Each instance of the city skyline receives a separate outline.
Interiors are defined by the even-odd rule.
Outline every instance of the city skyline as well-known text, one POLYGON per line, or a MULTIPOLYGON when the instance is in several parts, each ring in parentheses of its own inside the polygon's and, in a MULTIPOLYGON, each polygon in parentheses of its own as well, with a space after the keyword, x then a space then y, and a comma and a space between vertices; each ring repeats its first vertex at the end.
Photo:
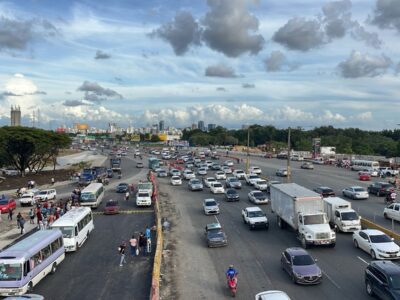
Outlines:
POLYGON ((64 1, 58 4, 51 0, 0 2, 0 61, 2 68, 0 75, 0 125, 10 124, 10 106, 21 106, 21 123, 29 126, 32 122, 40 122, 42 128, 54 128, 64 124, 87 123, 99 127, 113 121, 123 127, 155 124, 183 128, 204 120, 203 126, 216 124, 229 128, 239 128, 244 124, 272 125, 277 127, 300 126, 316 127, 326 125, 337 127, 358 127, 371 130, 392 129, 398 127, 400 69, 398 40, 400 12, 400 2, 393 0, 375 0, 367 3, 361 0, 324 1, 318 0, 259 1, 249 0, 168 1, 150 0, 145 3, 125 0, 96 2, 92 1, 64 1))

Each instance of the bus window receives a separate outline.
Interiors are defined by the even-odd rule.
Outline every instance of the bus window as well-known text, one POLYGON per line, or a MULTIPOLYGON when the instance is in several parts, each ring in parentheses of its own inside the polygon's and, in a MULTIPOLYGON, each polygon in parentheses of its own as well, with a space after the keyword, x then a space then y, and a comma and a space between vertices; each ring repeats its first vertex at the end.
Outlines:
POLYGON ((75 226, 75 236, 78 236, 78 228, 79 227, 75 226))
POLYGON ((27 276, 27 275, 30 271, 31 268, 30 261, 26 261, 24 264, 24 277, 27 276))
POLYGON ((51 256, 52 252, 51 251, 51 246, 49 245, 47 246, 41 250, 43 259, 44 260, 50 256, 51 256))
POLYGON ((42 258, 40 250, 39 252, 35 254, 32 258, 34 263, 34 267, 40 264, 41 262, 42 264, 42 258))
POLYGON ((61 246, 60 239, 58 239, 54 241, 51 244, 51 248, 53 253, 58 250, 61 246))

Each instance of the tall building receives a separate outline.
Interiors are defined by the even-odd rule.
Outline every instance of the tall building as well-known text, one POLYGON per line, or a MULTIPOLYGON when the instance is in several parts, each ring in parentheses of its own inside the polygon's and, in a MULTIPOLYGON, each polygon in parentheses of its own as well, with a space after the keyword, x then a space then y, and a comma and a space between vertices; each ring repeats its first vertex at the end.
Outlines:
POLYGON ((206 128, 205 127, 204 121, 200 121, 202 120, 198 121, 198 129, 201 129, 199 130, 205 131, 206 128))
POLYGON ((19 106, 11 106, 11 126, 21 126, 21 111, 19 106))
POLYGON ((198 124, 193 123, 191 126, 191 130, 194 130, 198 128, 197 125, 198 124))
POLYGON ((216 128, 216 124, 208 124, 208 131, 210 131, 216 128))
POLYGON ((162 119, 159 123, 159 131, 164 131, 165 129, 165 125, 163 120, 162 119))

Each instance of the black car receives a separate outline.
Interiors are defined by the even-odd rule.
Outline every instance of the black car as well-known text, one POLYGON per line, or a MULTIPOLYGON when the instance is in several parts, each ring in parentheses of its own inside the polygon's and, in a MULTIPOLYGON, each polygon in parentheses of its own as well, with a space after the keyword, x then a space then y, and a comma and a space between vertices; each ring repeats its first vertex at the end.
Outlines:
POLYGON ((390 261, 372 261, 367 267, 365 271, 365 280, 366 290, 367 294, 371 296, 375 296, 380 299, 387 299, 400 300, 400 266, 390 261))
POLYGON ((130 186, 126 183, 120 183, 116 188, 116 192, 119 193, 126 193, 128 191, 129 187, 130 186))
POLYGON ((232 188, 228 188, 225 192, 226 201, 239 201, 240 197, 239 198, 239 193, 235 190, 237 189, 232 188))
POLYGON ((319 187, 313 190, 315 191, 315 192, 319 194, 323 197, 325 198, 328 197, 334 197, 335 195, 335 193, 331 188, 327 187, 319 187))
POLYGON ((379 197, 380 196, 385 196, 393 192, 394 192, 394 186, 386 182, 373 182, 368 188, 368 192, 374 194, 375 194, 379 197))

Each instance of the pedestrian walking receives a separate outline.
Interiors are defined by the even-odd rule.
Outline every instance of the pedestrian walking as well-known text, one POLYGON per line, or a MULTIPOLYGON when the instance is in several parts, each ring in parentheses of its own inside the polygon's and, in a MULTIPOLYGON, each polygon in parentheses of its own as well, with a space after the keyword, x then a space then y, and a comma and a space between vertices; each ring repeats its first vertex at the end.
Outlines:
POLYGON ((142 256, 145 256, 146 255, 147 239, 145 235, 141 232, 139 238, 139 243, 140 251, 142 252, 142 256))
POLYGON ((127 201, 129 199, 129 195, 130 195, 128 190, 125 194, 125 200, 127 201))
POLYGON ((34 218, 35 214, 34 213, 33 208, 31 208, 28 214, 29 218, 30 224, 34 224, 34 218))
POLYGON ((131 236, 133 237, 129 240, 131 253, 132 256, 136 256, 137 246, 137 240, 134 235, 131 236))
POLYGON ((19 230, 20 226, 20 220, 22 217, 21 213, 19 211, 16 218, 17 223, 17 227, 19 230))
POLYGON ((11 221, 12 221, 13 214, 13 210, 11 209, 9 209, 8 212, 8 220, 11 221))
POLYGON ((51 178, 51 184, 54 185, 55 181, 55 179, 53 178, 51 178))
POLYGON ((125 257, 126 243, 127 242, 123 241, 122 242, 120 245, 118 249, 120 256, 120 267, 122 267, 124 262, 125 264, 126 262, 125 257))
POLYGON ((22 214, 18 221, 19 226, 21 229, 20 235, 21 233, 21 235, 24 234, 24 228, 25 220, 22 216, 22 214))

